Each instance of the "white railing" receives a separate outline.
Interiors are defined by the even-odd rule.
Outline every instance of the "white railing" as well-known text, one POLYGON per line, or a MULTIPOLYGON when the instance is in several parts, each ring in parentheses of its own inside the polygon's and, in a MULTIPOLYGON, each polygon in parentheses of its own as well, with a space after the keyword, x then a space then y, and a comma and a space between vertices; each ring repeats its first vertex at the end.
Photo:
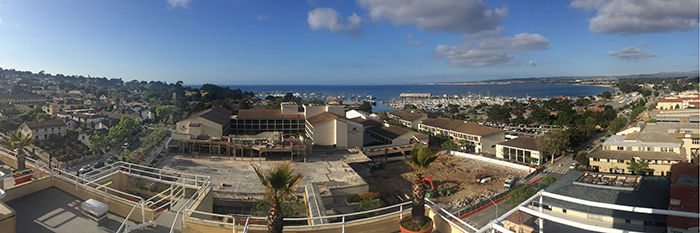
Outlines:
POLYGON ((667 209, 657 209, 641 207, 628 206, 612 204, 585 200, 547 192, 541 190, 534 195, 521 203, 517 206, 486 225, 477 231, 477 233, 483 233, 494 229, 500 232, 513 232, 504 228, 502 223, 505 219, 517 211, 521 211, 540 218, 539 232, 543 233, 543 219, 551 221, 581 229, 602 232, 633 232, 626 230, 592 225, 543 213, 543 197, 551 198, 586 206, 638 213, 653 214, 659 214, 671 216, 675 216, 695 218, 700 218, 700 214, 691 212, 666 210, 667 209), (539 198, 538 207, 539 211, 527 207, 531 203, 539 198))
POLYGON ((126 232, 124 233, 128 232, 128 221, 132 213, 133 213, 137 206, 141 205, 143 209, 143 200, 142 200, 137 203, 136 203, 120 226, 116 232, 117 233, 126 232))
MULTIPOLYGON (((171 226, 171 228, 170 233, 173 233, 178 219, 183 210, 187 211, 195 202, 201 195, 210 185, 210 178, 208 178, 202 186, 197 191, 197 198, 195 198, 195 195, 192 195, 184 205, 178 210, 171 226)), ((184 227, 184 221, 187 215, 185 212, 182 217, 183 221, 182 223, 184 227)))
MULTIPOLYGON (((346 224, 376 219, 398 214, 402 218, 404 212, 411 210, 410 206, 413 202, 405 202, 389 206, 365 211, 346 214, 335 215, 315 217, 299 218, 284 218, 283 221, 298 221, 321 220, 321 224, 313 225, 313 227, 325 226, 341 225, 343 232, 345 231, 346 224), (364 218, 357 218, 357 216, 375 213, 378 215, 364 218), (389 212, 382 214, 378 214, 381 212, 392 209, 398 209, 398 210, 389 212), (331 222, 332 219, 340 219, 340 222, 331 222), (351 219, 356 217, 356 219, 347 222, 346 219, 351 219)), ((312 227, 312 225, 287 225, 285 228, 296 229, 312 227)), ((188 210, 188 212, 205 215, 214 216, 215 214, 198 211, 188 210)), ((252 220, 266 220, 266 217, 246 216, 252 220)), ((247 228, 251 226, 258 227, 263 227, 266 225, 253 224, 247 223, 245 227, 247 228)), ((201 219, 197 220, 220 224, 222 223, 201 219)), ((189 217, 187 218, 196 219, 193 217, 189 217)))

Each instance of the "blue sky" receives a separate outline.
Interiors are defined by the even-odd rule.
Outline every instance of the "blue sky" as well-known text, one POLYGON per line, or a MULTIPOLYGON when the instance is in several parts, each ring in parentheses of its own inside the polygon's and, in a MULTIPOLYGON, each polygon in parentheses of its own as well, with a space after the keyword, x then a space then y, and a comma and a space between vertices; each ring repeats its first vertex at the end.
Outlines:
POLYGON ((0 1, 0 68, 102 77, 173 82, 181 80, 190 85, 212 83, 224 85, 247 84, 364 84, 451 82, 533 77, 618 75, 697 70, 699 62, 698 0, 584 0, 562 1, 522 0, 307 0, 281 1, 247 0, 224 1, 202 0, 40 1, 36 0, 0 1))

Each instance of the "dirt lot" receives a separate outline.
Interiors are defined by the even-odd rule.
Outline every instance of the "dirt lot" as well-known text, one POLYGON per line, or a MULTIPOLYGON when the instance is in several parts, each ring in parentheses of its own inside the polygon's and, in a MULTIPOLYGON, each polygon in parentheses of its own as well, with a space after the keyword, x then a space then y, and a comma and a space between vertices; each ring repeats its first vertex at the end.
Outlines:
MULTIPOLYGON (((526 173, 507 168, 473 160, 457 157, 444 155, 440 157, 430 165, 430 166, 423 176, 432 178, 436 190, 447 185, 452 192, 451 196, 440 197, 431 199, 442 206, 447 208, 464 206, 475 198, 479 198, 483 194, 491 195, 503 188, 504 181, 508 174, 512 174, 518 178, 524 177, 526 173), (477 183, 475 176, 479 173, 484 173, 489 175, 493 178, 489 183, 485 184, 477 183)), ((372 175, 364 178, 368 184, 371 192, 378 192, 384 196, 396 193, 401 194, 411 195, 412 180, 415 177, 409 165, 402 161, 387 163, 385 169, 372 171, 372 175)), ((384 198, 385 202, 389 199, 384 198)))

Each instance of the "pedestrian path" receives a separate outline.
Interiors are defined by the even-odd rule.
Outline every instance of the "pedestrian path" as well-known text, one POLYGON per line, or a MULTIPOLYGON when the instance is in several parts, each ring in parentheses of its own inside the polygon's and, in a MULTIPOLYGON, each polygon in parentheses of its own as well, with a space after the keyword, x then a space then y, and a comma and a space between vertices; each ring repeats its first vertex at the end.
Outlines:
POLYGON ((551 167, 546 169, 545 168, 545 172, 550 173, 554 173, 565 174, 569 172, 569 168, 567 167, 551 167))

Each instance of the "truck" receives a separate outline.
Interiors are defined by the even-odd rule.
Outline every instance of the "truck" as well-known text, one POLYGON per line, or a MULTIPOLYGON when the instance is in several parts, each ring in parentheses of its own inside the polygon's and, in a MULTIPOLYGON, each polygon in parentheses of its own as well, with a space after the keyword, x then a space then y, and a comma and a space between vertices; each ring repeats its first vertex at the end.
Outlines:
POLYGON ((505 180, 504 184, 504 188, 510 188, 512 183, 514 179, 513 175, 508 175, 506 179, 505 180))

